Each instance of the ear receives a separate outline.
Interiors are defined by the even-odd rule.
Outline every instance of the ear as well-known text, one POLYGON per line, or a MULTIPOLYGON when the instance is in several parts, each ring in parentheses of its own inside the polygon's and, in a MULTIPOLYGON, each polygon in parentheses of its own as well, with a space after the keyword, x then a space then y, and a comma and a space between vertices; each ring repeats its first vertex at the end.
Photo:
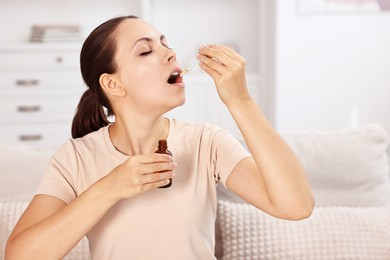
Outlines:
POLYGON ((100 85, 104 91, 108 94, 115 96, 121 97, 125 97, 126 95, 126 91, 116 78, 114 75, 104 73, 100 76, 99 81, 100 85))

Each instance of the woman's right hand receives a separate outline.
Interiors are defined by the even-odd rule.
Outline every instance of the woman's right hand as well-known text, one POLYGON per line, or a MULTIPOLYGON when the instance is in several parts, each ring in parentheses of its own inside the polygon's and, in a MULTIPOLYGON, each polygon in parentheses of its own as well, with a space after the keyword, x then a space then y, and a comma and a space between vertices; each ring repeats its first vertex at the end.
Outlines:
POLYGON ((175 175, 173 171, 177 164, 170 155, 164 154, 153 153, 151 154, 136 155, 132 156, 123 163, 119 165, 111 171, 109 175, 106 176, 109 186, 109 190, 115 191, 118 196, 118 199, 125 199, 142 193, 168 184, 170 179, 175 175))

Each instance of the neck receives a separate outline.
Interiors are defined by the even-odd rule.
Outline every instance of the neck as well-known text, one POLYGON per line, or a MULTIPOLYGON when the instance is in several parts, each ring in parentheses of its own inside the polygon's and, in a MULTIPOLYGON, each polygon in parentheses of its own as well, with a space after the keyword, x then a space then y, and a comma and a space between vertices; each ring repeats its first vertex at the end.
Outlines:
POLYGON ((118 151, 129 156, 138 154, 153 153, 156 149, 158 144, 158 140, 167 138, 169 130, 169 120, 161 116, 157 118, 140 118, 130 117, 124 118, 119 115, 115 117, 115 122, 109 129, 111 141, 118 151))

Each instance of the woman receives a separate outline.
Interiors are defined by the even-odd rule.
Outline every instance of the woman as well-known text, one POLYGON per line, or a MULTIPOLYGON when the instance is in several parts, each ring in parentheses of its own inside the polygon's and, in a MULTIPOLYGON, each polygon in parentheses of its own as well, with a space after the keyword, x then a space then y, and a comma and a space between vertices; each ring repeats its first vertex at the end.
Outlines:
POLYGON ((52 159, 36 195, 19 221, 9 239, 6 251, 6 259, 58 259, 64 257, 78 242, 83 236, 87 235, 93 259, 214 259, 214 224, 216 212, 216 182, 221 182, 232 191, 258 208, 278 218, 297 220, 310 216, 314 205, 313 197, 302 167, 292 152, 267 121, 247 92, 245 77, 245 60, 227 46, 211 45, 200 48, 198 58, 201 68, 213 78, 220 98, 229 110, 245 138, 250 154, 227 132, 211 124, 191 124, 162 117, 166 112, 185 103, 184 84, 181 77, 170 77, 181 72, 174 51, 170 49, 164 36, 149 24, 133 16, 110 19, 94 30, 86 40, 81 51, 81 70, 84 80, 89 88, 81 98, 72 126, 73 137, 60 148, 52 159), (159 139, 167 139, 173 156, 154 153, 159 139), (115 123, 109 123, 103 105, 109 115, 115 115, 115 123), (171 178, 173 183, 171 187, 163 189, 157 188, 169 184, 171 178))

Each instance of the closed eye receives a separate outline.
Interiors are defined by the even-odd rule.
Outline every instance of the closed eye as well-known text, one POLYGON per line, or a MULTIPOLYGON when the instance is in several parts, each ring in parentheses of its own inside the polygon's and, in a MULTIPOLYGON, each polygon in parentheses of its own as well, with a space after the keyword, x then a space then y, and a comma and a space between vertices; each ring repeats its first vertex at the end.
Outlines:
POLYGON ((143 56, 146 56, 150 54, 151 52, 152 54, 152 50, 149 51, 140 53, 142 54, 139 55, 143 56))

